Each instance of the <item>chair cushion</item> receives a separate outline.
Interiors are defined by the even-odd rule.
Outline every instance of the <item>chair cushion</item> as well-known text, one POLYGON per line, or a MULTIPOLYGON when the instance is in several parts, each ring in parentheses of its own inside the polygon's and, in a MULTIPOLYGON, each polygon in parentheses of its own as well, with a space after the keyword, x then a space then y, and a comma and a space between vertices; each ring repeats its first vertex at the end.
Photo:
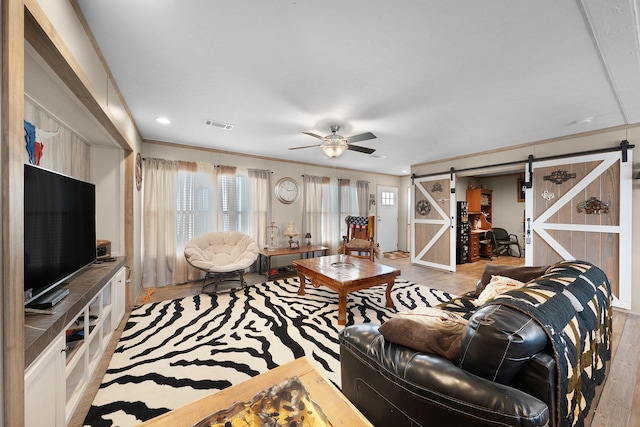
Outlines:
POLYGON ((372 243, 368 240, 367 240, 355 238, 350 241, 346 243, 346 248, 352 250, 356 250, 369 251, 372 245, 372 243))
POLYGON ((252 265, 257 258, 258 252, 257 245, 254 239, 244 233, 236 232, 213 232, 204 235, 198 236, 193 239, 186 244, 184 253, 188 263, 194 267, 209 272, 220 273, 246 269, 252 265))

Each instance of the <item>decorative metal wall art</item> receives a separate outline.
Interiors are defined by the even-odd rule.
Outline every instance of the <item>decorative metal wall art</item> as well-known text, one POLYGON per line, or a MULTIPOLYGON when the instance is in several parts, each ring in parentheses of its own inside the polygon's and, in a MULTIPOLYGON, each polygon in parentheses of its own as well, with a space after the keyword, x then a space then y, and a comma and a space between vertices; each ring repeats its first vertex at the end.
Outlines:
POLYGON ((429 201, 425 200, 418 200, 416 204, 416 213, 421 216, 425 216, 429 214, 431 210, 431 205, 429 201))
POLYGON ((588 198, 589 199, 578 204, 577 209, 580 214, 584 210, 588 214, 593 214, 597 215, 602 214, 609 214, 609 209, 610 203, 603 202, 595 197, 588 198))
MULTIPOLYGON (((443 191, 442 184, 439 182, 434 182, 431 189, 431 193, 442 193, 443 191)), ((436 201, 440 203, 443 203, 449 200, 448 198, 438 197, 436 197, 436 201)))
POLYGON ((550 181, 556 184, 560 184, 564 183, 570 179, 576 179, 576 173, 570 173, 565 170, 556 170, 549 175, 542 177, 546 181, 550 181))
POLYGON ((551 201, 555 196, 556 195, 552 192, 547 191, 549 190, 544 190, 542 194, 541 195, 542 198, 548 201, 551 201))

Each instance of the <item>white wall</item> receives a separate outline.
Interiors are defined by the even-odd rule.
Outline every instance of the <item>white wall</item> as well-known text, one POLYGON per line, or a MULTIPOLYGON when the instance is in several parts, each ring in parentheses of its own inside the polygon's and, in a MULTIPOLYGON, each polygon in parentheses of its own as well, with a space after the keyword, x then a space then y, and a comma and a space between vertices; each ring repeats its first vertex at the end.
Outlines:
POLYGON ((503 228, 510 233, 517 235, 522 246, 523 243, 524 229, 523 225, 525 202, 518 202, 517 198, 518 175, 509 174, 503 176, 487 178, 482 178, 477 180, 478 184, 488 189, 492 189, 492 225, 495 227, 503 228))
MULTIPOLYGON (((369 181, 369 192, 375 194, 378 185, 399 186, 400 178, 396 176, 349 170, 331 168, 265 158, 232 154, 210 150, 205 150, 172 145, 149 143, 143 143, 143 158, 156 158, 210 163, 214 165, 224 165, 245 168, 267 169, 273 172, 271 180, 272 188, 281 177, 293 177, 301 187, 303 174, 330 177, 369 181)), ((294 222, 299 232, 304 233, 300 228, 302 221, 302 198, 289 205, 282 204, 273 196, 272 211, 272 219, 282 232, 286 227, 287 223, 294 222)), ((273 266, 290 265, 290 260, 283 257, 277 257, 273 259, 273 266)), ((370 211, 371 216, 376 214, 375 206, 370 211)))
POLYGON ((90 147, 90 168, 91 182, 96 185, 96 215, 97 219, 96 236, 98 240, 111 240, 111 256, 121 256, 125 255, 124 239, 123 172, 123 151, 117 148, 97 147, 90 147))

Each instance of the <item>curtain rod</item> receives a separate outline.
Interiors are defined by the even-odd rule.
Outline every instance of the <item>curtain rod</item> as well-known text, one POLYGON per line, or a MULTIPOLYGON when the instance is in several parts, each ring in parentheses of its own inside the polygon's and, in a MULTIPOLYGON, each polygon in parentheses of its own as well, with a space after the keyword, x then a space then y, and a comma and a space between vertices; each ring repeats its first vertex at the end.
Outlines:
POLYGON ((535 158, 530 154, 527 159, 501 163, 482 166, 478 166, 458 169, 452 168, 449 170, 442 172, 423 174, 419 175, 411 174, 412 184, 414 179, 419 178, 428 177, 450 173, 464 172, 468 171, 479 170, 496 167, 522 164, 566 158, 582 155, 598 154, 617 151, 622 151, 622 161, 627 162, 627 150, 636 147, 626 140, 622 140, 619 147, 614 147, 590 150, 578 152, 535 158))

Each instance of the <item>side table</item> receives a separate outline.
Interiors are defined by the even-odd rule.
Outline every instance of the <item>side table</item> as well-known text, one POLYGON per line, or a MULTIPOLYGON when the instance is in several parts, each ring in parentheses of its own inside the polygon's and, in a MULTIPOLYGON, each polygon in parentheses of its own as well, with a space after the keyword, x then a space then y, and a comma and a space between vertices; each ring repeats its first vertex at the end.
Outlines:
POLYGON ((329 248, 321 245, 301 245, 299 248, 291 249, 287 247, 275 248, 272 250, 265 248, 259 249, 258 266, 258 273, 263 274, 262 265, 263 267, 263 262, 266 266, 265 270, 268 279, 271 280, 274 275, 271 275, 271 258, 274 257, 289 255, 300 255, 301 258, 311 258, 315 257, 316 253, 320 253, 322 256, 326 256, 329 248))

